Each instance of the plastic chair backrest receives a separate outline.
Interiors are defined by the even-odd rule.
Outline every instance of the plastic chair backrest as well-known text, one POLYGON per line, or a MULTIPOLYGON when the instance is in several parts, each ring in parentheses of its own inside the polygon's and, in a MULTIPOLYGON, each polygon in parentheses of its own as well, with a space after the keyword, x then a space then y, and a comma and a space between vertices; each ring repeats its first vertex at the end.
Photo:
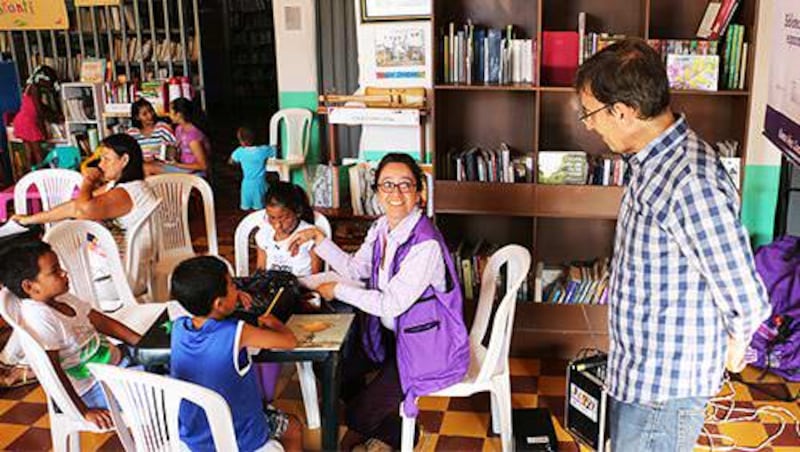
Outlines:
POLYGON ((305 160, 309 149, 310 141, 310 128, 313 116, 310 110, 299 108, 280 109, 270 118, 270 145, 277 146, 279 139, 279 124, 282 120, 285 125, 285 133, 284 137, 286 141, 281 147, 281 158, 287 160, 305 160))
POLYGON ((140 269, 150 270, 150 261, 143 264, 142 260, 149 261, 154 257, 155 236, 152 225, 155 212, 162 203, 162 199, 157 199, 155 202, 144 208, 143 215, 126 231, 125 246, 126 246, 125 255, 124 268, 133 288, 137 282, 140 269))
MULTIPOLYGON (((21 317, 19 305, 20 301, 13 293, 4 287, 0 292, 0 316, 13 328, 25 355, 26 360, 33 370, 39 382, 43 388, 50 404, 55 404, 63 415, 79 421, 83 421, 83 417, 68 395, 44 349, 24 327, 24 321, 21 317)), ((54 412, 51 405, 50 410, 54 412)))
POLYGON ((111 401, 111 394, 118 404, 112 403, 111 413, 122 443, 135 444, 136 451, 178 451, 182 449, 179 432, 179 412, 181 401, 187 400, 201 407, 206 413, 216 451, 237 451, 238 447, 229 406, 223 397, 214 391, 199 385, 154 374, 102 364, 88 364, 89 369, 103 386, 106 396, 111 401), (125 423, 122 412, 129 421, 125 423))
MULTIPOLYGON (((244 217, 237 226, 234 237, 235 275, 239 277, 245 277, 250 275, 249 262, 250 237, 257 231, 264 220, 266 214, 264 209, 250 213, 244 217)), ((331 237, 331 227, 327 218, 319 212, 314 212, 315 226, 319 228, 327 237, 331 237)))
POLYGON ((94 285, 89 253, 95 252, 90 249, 88 234, 95 237, 93 246, 98 246, 105 255, 105 261, 117 294, 123 306, 137 303, 133 294, 126 274, 123 268, 117 245, 110 232, 102 225, 93 221, 83 220, 67 220, 56 225, 45 234, 44 241, 50 244, 58 256, 63 268, 68 272, 70 283, 70 292, 81 299, 92 302, 95 309, 100 310, 94 285))
POLYGON ((42 169, 30 172, 21 178, 14 187, 14 209, 17 214, 28 214, 27 201, 27 193, 31 186, 35 186, 40 195, 43 212, 49 210, 56 206, 72 199, 76 189, 80 187, 83 178, 79 172, 65 169, 42 169))
POLYGON ((207 181, 198 176, 187 174, 163 174, 149 177, 147 181, 157 197, 163 202, 156 211, 154 225, 157 233, 158 249, 160 257, 175 254, 194 254, 189 226, 189 201, 192 189, 197 190, 201 196, 204 212, 209 254, 218 255, 218 246, 213 192, 207 181))
POLYGON ((518 245, 507 245, 496 252, 491 256, 486 267, 483 272, 479 300, 474 321, 470 334, 471 347, 481 346, 492 312, 496 291, 496 282, 500 274, 501 266, 506 265, 507 284, 505 294, 495 313, 488 347, 476 382, 487 381, 493 376, 505 371, 508 361, 509 350, 513 327, 517 293, 528 274, 531 262, 530 254, 528 250, 518 245))

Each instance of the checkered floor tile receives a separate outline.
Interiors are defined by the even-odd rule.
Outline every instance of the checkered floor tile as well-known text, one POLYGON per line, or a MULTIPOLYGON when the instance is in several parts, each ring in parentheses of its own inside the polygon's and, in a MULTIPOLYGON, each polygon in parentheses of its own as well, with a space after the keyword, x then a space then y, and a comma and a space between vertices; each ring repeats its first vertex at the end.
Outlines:
MULTIPOLYGON (((500 439, 491 433, 489 398, 483 394, 466 399, 422 398, 420 402, 421 413, 418 420, 424 430, 417 451, 500 451, 500 439)), ((547 407, 550 411, 556 428, 560 451, 581 451, 589 449, 578 445, 562 427, 565 398, 565 374, 566 362, 556 360, 512 359, 510 363, 513 408, 547 407)), ((0 391, 0 450, 38 451, 51 448, 48 418, 43 390, 35 384, 24 387, 0 391)), ((759 371, 749 368, 733 384, 737 408, 756 408, 767 405, 780 407, 800 418, 800 406, 798 402, 780 402, 781 398, 800 393, 800 383, 786 383, 779 378, 768 374, 762 378, 759 371)), ((222 167, 215 184, 218 234, 221 254, 233 262, 233 234, 236 224, 245 214, 237 210, 238 186, 234 178, 235 170, 222 167)), ((781 429, 781 419, 768 415, 761 415, 756 421, 714 424, 705 426, 710 433, 726 435, 735 441, 737 448, 754 447, 781 429)), ((278 384, 275 405, 303 420, 304 414, 300 391, 292 366, 285 366, 285 372, 278 384)), ((783 416, 790 422, 778 437, 763 449, 778 452, 800 451, 800 439, 790 418, 783 416)), ((120 450, 121 446, 114 434, 83 434, 82 449, 86 451, 103 450, 120 450)), ((308 450, 320 449, 319 430, 305 430, 305 444, 308 450)), ((202 222, 193 222, 193 232, 202 232, 202 222)), ((707 444, 707 440, 701 439, 699 444, 707 444)))

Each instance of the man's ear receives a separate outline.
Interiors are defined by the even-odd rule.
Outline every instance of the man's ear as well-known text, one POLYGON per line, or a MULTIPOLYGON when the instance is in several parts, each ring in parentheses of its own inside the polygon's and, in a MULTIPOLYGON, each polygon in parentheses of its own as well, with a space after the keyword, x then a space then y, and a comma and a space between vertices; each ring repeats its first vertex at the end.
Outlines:
POLYGON ((35 281, 33 281, 29 279, 25 279, 21 282, 21 286, 25 294, 31 297, 37 290, 35 281))

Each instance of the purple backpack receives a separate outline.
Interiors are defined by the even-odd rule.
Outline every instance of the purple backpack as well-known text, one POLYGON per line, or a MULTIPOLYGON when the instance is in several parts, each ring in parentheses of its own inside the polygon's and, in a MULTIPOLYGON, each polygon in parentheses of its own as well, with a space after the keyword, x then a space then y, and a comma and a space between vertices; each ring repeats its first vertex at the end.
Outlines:
POLYGON ((757 329, 750 345, 749 357, 753 366, 768 370, 790 381, 800 381, 800 237, 785 236, 777 239, 773 243, 759 248, 755 254, 756 269, 761 277, 769 294, 772 307, 772 316, 757 329))

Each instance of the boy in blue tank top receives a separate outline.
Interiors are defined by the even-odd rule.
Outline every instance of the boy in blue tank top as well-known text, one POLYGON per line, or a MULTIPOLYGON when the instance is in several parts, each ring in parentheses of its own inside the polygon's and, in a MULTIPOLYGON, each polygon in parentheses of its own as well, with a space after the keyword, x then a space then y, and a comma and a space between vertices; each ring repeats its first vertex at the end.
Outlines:
MULTIPOLYGON (((287 451, 302 450, 302 431, 298 420, 271 408, 264 410, 247 347, 288 349, 296 346, 296 339, 293 333, 272 315, 259 318, 260 329, 230 317, 243 295, 234 286, 225 264, 215 256, 200 256, 182 262, 173 273, 171 281, 171 294, 191 315, 175 319, 171 335, 171 377, 201 385, 217 392, 228 402, 240 451, 253 451, 262 447, 271 439, 279 440, 287 451)), ((180 410, 180 439, 193 450, 214 450, 214 444, 204 411, 190 402, 182 402, 180 410)))

